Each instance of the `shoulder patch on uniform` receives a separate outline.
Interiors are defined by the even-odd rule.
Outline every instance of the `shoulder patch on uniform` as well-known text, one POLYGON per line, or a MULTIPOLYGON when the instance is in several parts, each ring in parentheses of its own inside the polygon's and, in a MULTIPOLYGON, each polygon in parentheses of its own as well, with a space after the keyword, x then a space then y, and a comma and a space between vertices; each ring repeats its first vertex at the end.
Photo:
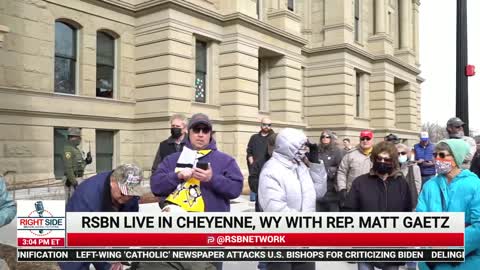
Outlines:
POLYGON ((65 157, 66 159, 70 159, 71 157, 71 152, 65 152, 65 157))

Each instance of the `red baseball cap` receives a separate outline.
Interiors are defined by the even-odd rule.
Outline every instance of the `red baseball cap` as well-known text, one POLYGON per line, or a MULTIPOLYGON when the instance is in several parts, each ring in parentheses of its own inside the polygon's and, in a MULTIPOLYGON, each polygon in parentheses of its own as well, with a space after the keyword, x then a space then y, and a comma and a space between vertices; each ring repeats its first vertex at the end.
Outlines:
POLYGON ((361 138, 367 137, 371 139, 373 138, 373 134, 372 131, 368 130, 363 130, 362 132, 361 130, 360 137, 361 138))

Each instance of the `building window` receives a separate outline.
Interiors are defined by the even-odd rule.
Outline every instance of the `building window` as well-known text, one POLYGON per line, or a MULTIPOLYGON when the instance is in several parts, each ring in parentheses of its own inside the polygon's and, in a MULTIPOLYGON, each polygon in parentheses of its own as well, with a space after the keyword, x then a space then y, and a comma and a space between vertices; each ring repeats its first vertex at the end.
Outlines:
POLYGON ((106 33, 102 32, 97 32, 97 49, 96 72, 96 96, 98 97, 113 98, 114 81, 115 59, 115 39, 110 35, 106 33))
POLYGON ((360 0, 355 0, 354 5, 354 37, 357 42, 360 40, 360 0))
POLYGON ((262 0, 257 0, 256 3, 256 11, 257 19, 261 20, 260 19, 260 1, 262 0))
POLYGON ((362 115, 362 88, 363 90, 362 83, 362 75, 360 72, 356 72, 355 75, 355 86, 356 92, 355 97, 356 117, 361 117, 362 115))
POLYGON ((58 21, 55 24, 55 53, 54 90, 55 92, 71 94, 75 94, 76 90, 76 73, 77 51, 77 30, 69 24, 58 21))
POLYGON ((402 47, 402 37, 401 33, 403 29, 402 28, 402 23, 401 21, 403 16, 406 15, 404 11, 401 9, 401 5, 400 0, 399 0, 396 2, 397 18, 397 27, 398 45, 397 47, 400 48, 402 47))
POLYGON ((195 52, 196 56, 195 91, 195 101, 197 102, 206 103, 206 90, 207 84, 206 80, 207 76, 207 43, 202 41, 196 40, 196 48, 195 52))
POLYGON ((107 171, 111 171, 113 167, 114 137, 114 131, 96 130, 96 172, 98 173, 107 171))
POLYGON ((268 70, 269 68, 267 59, 263 59, 259 58, 258 61, 258 107, 259 111, 263 112, 267 112, 269 108, 268 105, 269 100, 268 93, 268 80, 269 74, 268 70))
POLYGON ((56 179, 62 179, 64 175, 64 166, 63 159, 64 151, 64 147, 67 142, 67 128, 54 128, 54 175, 56 179))
POLYGON ((305 67, 302 66, 301 69, 301 97, 300 101, 301 107, 301 117, 304 118, 305 116, 305 104, 306 86, 306 78, 305 67))
POLYGON ((287 6, 288 10, 293 12, 294 10, 294 0, 288 0, 287 2, 287 6))

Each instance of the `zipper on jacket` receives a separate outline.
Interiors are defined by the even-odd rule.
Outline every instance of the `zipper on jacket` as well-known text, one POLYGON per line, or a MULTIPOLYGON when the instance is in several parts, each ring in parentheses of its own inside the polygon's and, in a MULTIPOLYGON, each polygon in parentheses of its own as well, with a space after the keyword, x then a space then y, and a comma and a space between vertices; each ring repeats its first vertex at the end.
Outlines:
POLYGON ((389 210, 388 209, 388 198, 387 187, 387 183, 386 181, 388 180, 384 180, 382 179, 385 191, 385 211, 389 210))

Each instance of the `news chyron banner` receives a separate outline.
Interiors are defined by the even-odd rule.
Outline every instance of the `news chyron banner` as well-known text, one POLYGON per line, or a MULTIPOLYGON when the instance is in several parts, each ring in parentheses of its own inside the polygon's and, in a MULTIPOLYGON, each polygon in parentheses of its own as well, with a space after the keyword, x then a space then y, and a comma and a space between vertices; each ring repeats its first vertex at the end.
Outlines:
POLYGON ((454 246, 459 247, 464 245, 464 213, 313 213, 179 213, 152 215, 141 213, 76 213, 72 212, 68 215, 67 234, 68 247, 99 247, 103 246, 118 247, 169 247, 276 247, 303 247, 308 246, 327 247, 331 246, 356 247, 442 247, 454 246))
POLYGON ((65 247, 65 202, 58 200, 41 200, 37 201, 29 200, 19 200, 17 203, 17 243, 18 247, 65 247))
MULTIPOLYGON (((234 213, 106 213, 68 212, 66 230, 66 248, 38 249, 46 245, 33 246, 29 249, 18 249, 18 261, 464 261, 464 217, 463 213, 309 213, 254 213, 250 212, 234 213)), ((39 216, 34 206, 32 216, 39 216)))

